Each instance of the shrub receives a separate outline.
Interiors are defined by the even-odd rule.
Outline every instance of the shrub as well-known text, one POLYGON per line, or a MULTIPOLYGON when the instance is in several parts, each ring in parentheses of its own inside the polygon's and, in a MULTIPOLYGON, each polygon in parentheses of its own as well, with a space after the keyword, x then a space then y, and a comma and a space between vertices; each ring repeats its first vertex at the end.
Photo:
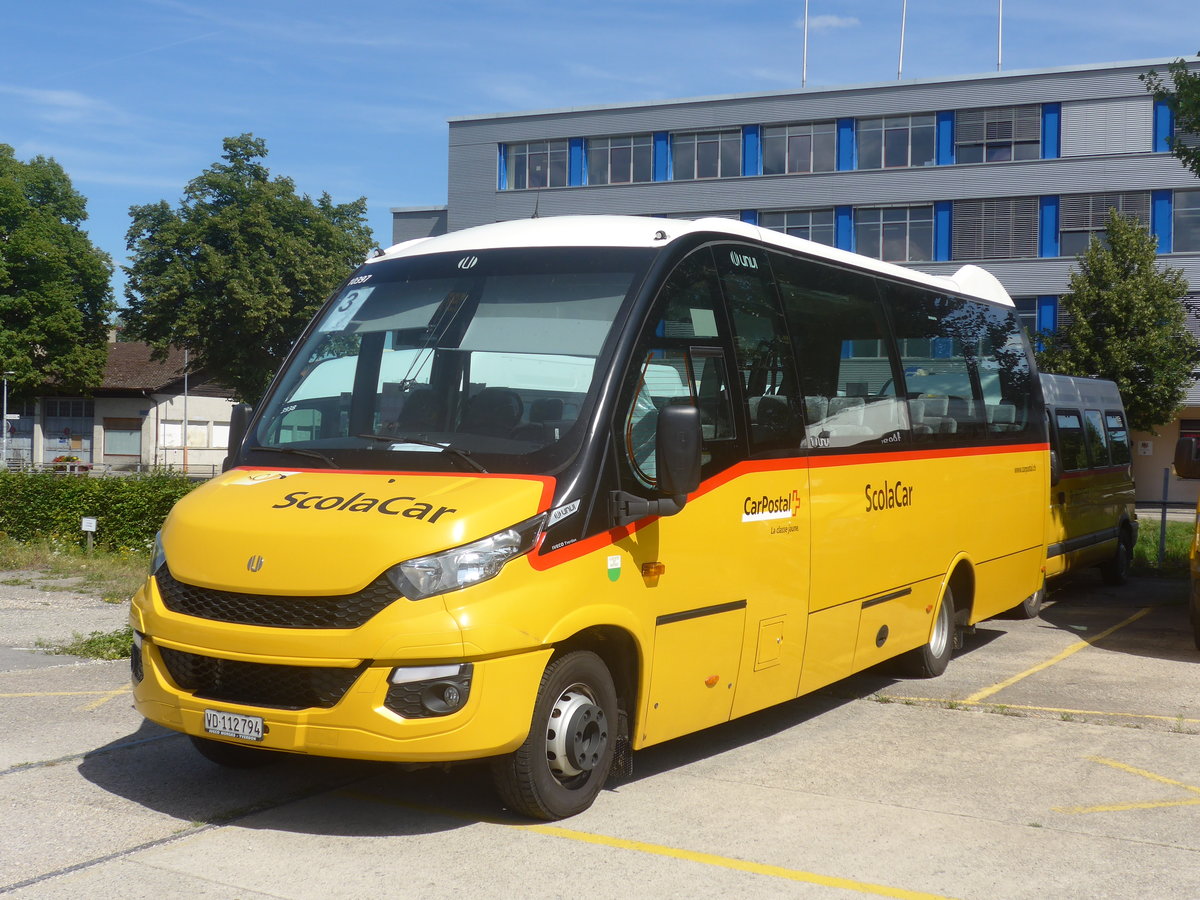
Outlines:
POLYGON ((173 504, 196 485, 180 475, 153 474, 120 478, 102 478, 67 476, 50 473, 0 472, 0 530, 17 541, 48 540, 56 543, 77 545, 85 542, 80 527, 82 517, 97 518, 96 545, 109 550, 133 549, 144 550, 151 546, 155 535, 173 504))

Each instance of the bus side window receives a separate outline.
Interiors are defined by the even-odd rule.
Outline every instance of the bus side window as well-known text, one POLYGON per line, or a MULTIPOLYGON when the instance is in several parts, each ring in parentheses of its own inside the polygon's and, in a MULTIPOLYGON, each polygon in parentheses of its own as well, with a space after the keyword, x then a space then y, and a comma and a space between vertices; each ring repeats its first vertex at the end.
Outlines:
POLYGON ((827 265, 772 253, 772 261, 787 324, 798 358, 802 407, 807 425, 804 446, 815 451, 867 446, 897 447, 908 425, 902 399, 896 393, 897 371, 886 321, 872 279, 827 265))
POLYGON ((914 437, 918 440, 946 443, 975 440, 984 433, 987 414, 980 386, 977 355, 984 332, 984 307, 961 298, 942 296, 891 283, 884 288, 891 302, 892 320, 900 352, 914 437))
POLYGON ((735 356, 744 396, 752 455, 773 451, 799 451, 803 435, 801 399, 791 344, 771 279, 767 253, 761 249, 748 247, 717 247, 715 256, 733 327, 735 356))
POLYGON ((1118 465, 1125 465, 1131 463, 1131 451, 1127 427, 1122 413, 1115 411, 1105 411, 1105 426, 1108 438, 1113 464, 1118 465))
POLYGON ((696 405, 700 410, 703 435, 703 476, 708 477, 736 460, 739 454, 726 353, 726 333, 718 306, 721 295, 710 252, 705 248, 686 258, 666 280, 657 301, 658 317, 649 334, 642 335, 623 394, 629 398, 621 428, 626 460, 637 482, 652 487, 657 479, 654 448, 659 410, 670 404, 696 405))
POLYGON ((1089 468, 1089 460, 1082 420, 1078 411, 1058 409, 1054 412, 1061 466, 1066 471, 1079 471, 1089 468))
POLYGON ((1084 415, 1088 442, 1092 452, 1093 467, 1104 467, 1111 464, 1111 458, 1102 413, 1098 410, 1085 410, 1084 415))

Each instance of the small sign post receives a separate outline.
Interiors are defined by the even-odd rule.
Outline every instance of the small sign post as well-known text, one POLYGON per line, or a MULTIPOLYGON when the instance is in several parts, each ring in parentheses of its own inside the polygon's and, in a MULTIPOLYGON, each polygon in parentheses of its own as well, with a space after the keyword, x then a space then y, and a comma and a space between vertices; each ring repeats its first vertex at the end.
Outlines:
POLYGON ((94 534, 97 530, 97 519, 94 517, 83 517, 81 520, 81 530, 86 533, 87 552, 90 553, 93 548, 93 544, 94 534))

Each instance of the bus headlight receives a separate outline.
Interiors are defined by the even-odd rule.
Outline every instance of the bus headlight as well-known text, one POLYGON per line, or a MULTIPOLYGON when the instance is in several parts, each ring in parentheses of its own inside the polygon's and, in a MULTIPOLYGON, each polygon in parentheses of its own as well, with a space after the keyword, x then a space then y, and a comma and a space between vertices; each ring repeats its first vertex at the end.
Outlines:
POLYGON ((529 552, 533 548, 545 517, 539 515, 526 521, 469 544, 433 555, 408 560, 390 568, 386 574, 391 584, 408 598, 416 600, 463 588, 495 577, 508 561, 529 552))
POLYGON ((165 553, 162 540, 161 531, 158 531, 155 536, 154 546, 152 559, 150 564, 149 575, 153 576, 166 562, 165 553))

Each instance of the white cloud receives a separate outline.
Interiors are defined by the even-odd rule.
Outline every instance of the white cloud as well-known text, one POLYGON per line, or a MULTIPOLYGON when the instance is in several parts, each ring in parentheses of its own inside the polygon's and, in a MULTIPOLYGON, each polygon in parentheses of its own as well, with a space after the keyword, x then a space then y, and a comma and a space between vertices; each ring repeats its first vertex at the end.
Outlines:
MULTIPOLYGON (((810 31, 825 31, 843 28, 858 27, 861 23, 857 17, 849 16, 825 15, 818 15, 809 17, 808 24, 810 31)), ((796 20, 795 25, 798 29, 803 27, 805 21, 801 18, 796 20)))
POLYGON ((88 123, 120 124, 128 121, 127 117, 113 105, 73 90, 54 90, 26 88, 10 85, 0 85, 0 95, 8 95, 26 104, 34 117, 40 120, 57 124, 77 125, 88 123))

